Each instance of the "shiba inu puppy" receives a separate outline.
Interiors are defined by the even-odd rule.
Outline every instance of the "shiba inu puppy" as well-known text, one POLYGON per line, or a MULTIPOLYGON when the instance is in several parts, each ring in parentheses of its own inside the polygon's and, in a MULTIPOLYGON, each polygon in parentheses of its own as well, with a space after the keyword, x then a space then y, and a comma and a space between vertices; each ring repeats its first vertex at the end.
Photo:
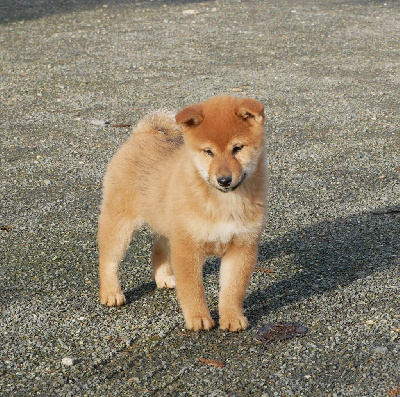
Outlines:
POLYGON ((267 203, 268 175, 265 156, 264 105, 255 99, 218 96, 201 103, 186 107, 175 116, 166 112, 157 112, 143 118, 109 163, 105 177, 98 235, 99 251, 100 301, 107 306, 118 306, 125 303, 118 276, 118 267, 136 230, 145 222, 155 234, 152 261, 154 280, 159 288, 175 288, 187 328, 193 330, 210 329, 215 325, 207 307, 202 280, 203 263, 208 255, 221 256, 219 311, 219 328, 231 331, 245 330, 248 325, 243 309, 243 302, 252 271, 256 262, 259 240, 265 226, 267 203))

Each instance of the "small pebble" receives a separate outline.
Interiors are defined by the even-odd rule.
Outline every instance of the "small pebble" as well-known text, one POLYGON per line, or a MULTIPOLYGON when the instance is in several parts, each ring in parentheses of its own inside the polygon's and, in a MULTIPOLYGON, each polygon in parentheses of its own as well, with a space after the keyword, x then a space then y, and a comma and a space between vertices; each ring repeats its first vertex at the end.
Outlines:
POLYGON ((372 349, 371 352, 374 355, 384 355, 388 352, 388 348, 386 347, 376 347, 372 349))
POLYGON ((181 13, 184 15, 194 15, 199 14, 199 11, 192 9, 187 9, 189 10, 185 10, 181 13))
POLYGON ((104 127, 109 125, 110 123, 109 121, 99 120, 92 120, 89 122, 93 125, 100 126, 104 127))
POLYGON ((70 357, 64 357, 62 360, 62 364, 66 366, 73 366, 77 364, 78 360, 70 357))

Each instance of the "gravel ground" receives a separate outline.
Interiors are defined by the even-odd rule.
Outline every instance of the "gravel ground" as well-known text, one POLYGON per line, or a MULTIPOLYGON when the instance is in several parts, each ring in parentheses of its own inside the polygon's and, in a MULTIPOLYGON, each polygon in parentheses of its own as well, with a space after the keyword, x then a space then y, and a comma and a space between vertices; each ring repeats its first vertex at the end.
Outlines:
MULTIPOLYGON (((400 10, 399 1, 335 0, 266 1, 224 0, 183 1, 65 0, 47 2, 36 0, 2 0, 0 7, 0 177, 0 282, 1 293, 0 395, 53 395, 338 396, 400 396, 400 281, 399 268, 400 154, 399 130, 400 10), (221 92, 257 98, 265 103, 268 153, 272 177, 270 215, 260 247, 259 270, 254 273, 244 305, 252 327, 236 335, 217 330, 195 333, 183 330, 183 320, 173 291, 157 290, 151 279, 150 253, 152 240, 146 228, 137 235, 122 265, 121 277, 129 304, 121 308, 103 308, 98 300, 96 231, 103 173, 109 159, 131 130, 122 125, 135 123, 144 113, 160 107, 174 110, 221 92), (309 328, 306 336, 264 346, 254 341, 259 327, 275 321, 295 321, 309 328)), ((217 319, 218 258, 207 261, 204 275, 211 313, 217 319)))

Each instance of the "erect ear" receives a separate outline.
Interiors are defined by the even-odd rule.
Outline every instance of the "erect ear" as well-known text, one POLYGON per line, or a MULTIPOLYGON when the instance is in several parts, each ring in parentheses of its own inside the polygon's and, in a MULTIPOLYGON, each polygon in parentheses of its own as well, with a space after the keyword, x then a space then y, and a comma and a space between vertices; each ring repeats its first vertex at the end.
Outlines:
POLYGON ((249 98, 244 98, 239 100, 236 109, 236 114, 245 120, 254 119, 258 124, 263 124, 265 118, 264 115, 264 105, 257 100, 249 98))
POLYGON ((175 117, 177 123, 179 124, 183 124, 189 127, 198 125, 203 121, 204 117, 204 116, 201 104, 196 104, 187 107, 180 111, 175 117))

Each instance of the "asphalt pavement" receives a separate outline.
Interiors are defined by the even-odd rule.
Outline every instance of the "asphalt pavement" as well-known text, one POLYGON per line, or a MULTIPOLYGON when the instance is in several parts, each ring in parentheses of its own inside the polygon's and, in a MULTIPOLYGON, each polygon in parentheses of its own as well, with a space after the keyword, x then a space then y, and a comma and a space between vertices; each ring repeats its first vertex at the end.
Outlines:
MULTIPOLYGON (((9 396, 166 396, 400 396, 400 133, 399 129, 400 77, 400 5, 399 1, 335 0, 266 1, 206 0, 199 1, 69 0, 1 0, 0 13, 0 395, 9 396), (259 258, 244 304, 251 326, 244 332, 230 333, 217 330, 193 333, 185 329, 174 291, 157 289, 151 279, 151 235, 147 229, 140 230, 121 266, 121 280, 129 304, 120 308, 104 308, 98 300, 97 251, 96 237, 102 179, 108 161, 141 116, 157 108, 175 110, 220 93, 253 97, 265 103, 268 159, 271 171, 270 216, 260 245, 259 258), (255 339, 260 328, 275 322, 295 322, 307 328, 307 334, 290 339, 261 344, 255 339)), ((211 315, 217 320, 219 258, 209 258, 203 271, 211 315)))

